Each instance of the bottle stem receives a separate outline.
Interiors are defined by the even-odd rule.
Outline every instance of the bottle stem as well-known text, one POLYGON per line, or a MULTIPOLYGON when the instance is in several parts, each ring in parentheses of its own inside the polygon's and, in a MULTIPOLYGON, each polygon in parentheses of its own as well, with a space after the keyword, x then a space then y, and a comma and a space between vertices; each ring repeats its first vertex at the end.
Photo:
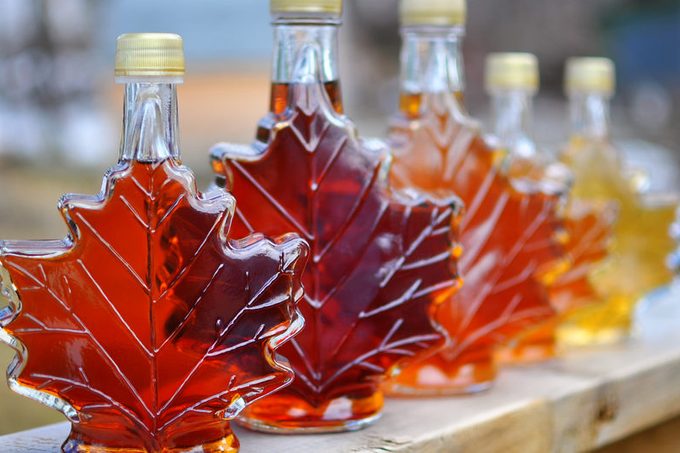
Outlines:
POLYGON ((570 106, 570 111, 573 136, 587 139, 602 140, 608 140, 610 132, 610 110, 608 97, 602 94, 596 93, 575 93, 571 95, 570 106))
POLYGON ((418 27, 405 27, 402 31, 404 44, 402 50, 401 89, 403 94, 430 93, 461 93, 464 89, 463 61, 461 50, 463 31, 462 27, 450 27, 420 26, 418 27))
POLYGON ((307 16, 285 16, 275 17, 274 24, 274 47, 271 102, 271 111, 276 114, 282 113, 287 106, 290 84, 298 84, 319 83, 323 84, 332 104, 338 113, 342 113, 342 101, 339 86, 339 52, 338 33, 340 22, 335 16, 323 14, 311 14, 307 16), (300 61, 308 58, 308 64, 314 64, 315 68, 305 68, 305 77, 301 78, 300 69, 300 61), (306 57, 314 55, 313 60, 306 57))
POLYGON ((526 90, 498 90, 492 95, 494 136, 501 146, 506 147, 514 156, 525 158, 533 158, 536 154, 536 148, 533 136, 532 122, 533 114, 533 93, 526 90))
POLYGON ((120 161, 158 162, 171 158, 180 159, 180 153, 178 144, 179 126, 176 84, 165 81, 126 81, 125 88, 123 131, 122 135, 120 153, 120 161))

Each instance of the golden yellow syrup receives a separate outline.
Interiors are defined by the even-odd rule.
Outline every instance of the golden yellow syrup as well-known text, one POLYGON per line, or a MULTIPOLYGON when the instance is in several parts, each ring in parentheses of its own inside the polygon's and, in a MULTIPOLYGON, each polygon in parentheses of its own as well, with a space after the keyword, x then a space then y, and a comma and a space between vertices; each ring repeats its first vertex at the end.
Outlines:
POLYGON ((603 202, 576 198, 570 189, 573 176, 566 165, 552 162, 548 159, 542 158, 540 153, 533 157, 524 157, 510 153, 503 164, 509 177, 516 181, 531 182, 549 187, 563 194, 563 207, 561 211, 564 224, 564 234, 562 239, 566 255, 560 272, 548 285, 550 301, 558 317, 523 333, 498 352, 498 361, 507 364, 518 364, 542 361, 557 353, 557 332, 563 322, 584 308, 600 302, 602 298, 592 281, 595 274, 599 273, 609 254, 609 248, 618 211, 616 202, 611 200, 603 202))
POLYGON ((573 198, 598 203, 607 203, 613 201, 618 205, 619 217, 614 229, 609 258, 592 273, 591 282, 600 296, 600 302, 573 311, 558 330, 558 337, 561 343, 568 345, 584 345, 616 342, 626 337, 630 330, 634 306, 644 294, 655 288, 669 283, 672 279, 672 274, 666 264, 668 256, 673 252, 675 245, 669 233, 677 209, 677 200, 649 200, 642 196, 636 188, 633 179, 627 176, 623 170, 617 152, 611 144, 604 140, 588 140, 578 137, 571 140, 560 159, 574 172, 573 198))

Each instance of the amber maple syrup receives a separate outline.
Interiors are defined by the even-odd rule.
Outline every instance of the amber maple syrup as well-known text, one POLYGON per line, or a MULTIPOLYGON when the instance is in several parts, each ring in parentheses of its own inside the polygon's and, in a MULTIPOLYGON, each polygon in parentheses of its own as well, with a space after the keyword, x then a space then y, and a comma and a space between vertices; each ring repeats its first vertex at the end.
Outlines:
POLYGON ((467 115, 462 104, 463 73, 459 47, 464 15, 459 9, 464 2, 438 3, 415 1, 402 2, 402 12, 404 44, 402 59, 402 92, 399 112, 392 122, 390 137, 394 150, 392 179, 396 187, 417 187, 433 193, 451 189, 465 202, 466 210, 460 225, 461 250, 460 271, 465 283, 460 292, 441 308, 438 319, 447 330, 452 340, 443 350, 402 370, 390 383, 390 392, 403 395, 453 394, 474 392, 488 388, 496 378, 495 349, 529 327, 553 318, 554 312, 549 300, 547 284, 556 278, 563 253, 560 241, 562 226, 558 213, 560 198, 555 194, 529 185, 516 183, 505 175, 501 166, 505 153, 490 146, 481 136, 478 124, 467 115))
POLYGON ((539 71, 538 59, 530 53, 496 53, 488 55, 486 66, 486 89, 492 100, 494 115, 492 139, 497 146, 506 148, 508 152, 503 164, 507 175, 515 181, 537 185, 562 194, 564 205, 562 212, 565 230, 565 262, 567 270, 549 286, 550 301, 561 319, 554 319, 523 334, 512 342, 511 346, 500 353, 502 362, 525 363, 551 358, 556 351, 557 330, 562 320, 575 310, 598 302, 599 296, 591 282, 593 273, 607 256, 616 211, 611 206, 589 203, 571 197, 572 174, 567 167, 551 159, 536 143, 533 133, 533 99, 539 89, 539 71))
POLYGON ((234 207, 234 197, 223 191, 199 194, 192 172, 180 164, 176 132, 178 126, 176 88, 183 75, 182 39, 174 34, 123 35, 118 42, 117 75, 126 88, 124 132, 119 163, 106 174, 102 191, 98 196, 66 195, 59 204, 70 231, 67 239, 51 241, 6 241, 0 243, 0 267, 3 294, 12 304, 0 312, 1 338, 17 350, 17 356, 7 373, 13 389, 63 413, 73 425, 63 451, 130 452, 237 452, 239 444, 229 423, 247 404, 288 384, 294 376, 276 350, 302 328, 302 321, 295 307, 302 294, 300 276, 309 249, 298 237, 290 236, 271 241, 259 235, 232 242, 229 227, 234 207))
MULTIPOLYGON (((459 393, 486 388, 495 378, 497 370, 493 356, 498 345, 537 324, 553 318, 554 313, 549 301, 547 283, 554 280, 561 254, 561 222, 557 213, 559 198, 551 193, 519 191, 502 172, 499 163, 502 153, 489 147, 477 133, 473 133, 471 141, 459 151, 462 155, 455 155, 450 152, 456 148, 456 137, 450 137, 453 141, 436 144, 426 126, 419 130, 415 122, 401 123, 397 119, 392 131, 395 137, 403 133, 411 134, 407 153, 395 152, 394 173, 395 185, 414 185, 435 192, 444 188, 453 188, 468 207, 461 224, 460 239, 463 251, 460 263, 464 284, 457 296, 440 310, 440 321, 456 340, 453 346, 403 371, 395 380, 402 393, 459 393), (442 172, 453 160, 457 168, 448 176, 442 172), (432 162, 427 168, 423 162, 432 162)), ((434 124, 451 124, 453 117, 445 113, 435 116, 434 124)), ((552 340, 547 338, 548 350, 552 349, 552 340)), ((420 116, 418 124, 425 122, 420 116)))

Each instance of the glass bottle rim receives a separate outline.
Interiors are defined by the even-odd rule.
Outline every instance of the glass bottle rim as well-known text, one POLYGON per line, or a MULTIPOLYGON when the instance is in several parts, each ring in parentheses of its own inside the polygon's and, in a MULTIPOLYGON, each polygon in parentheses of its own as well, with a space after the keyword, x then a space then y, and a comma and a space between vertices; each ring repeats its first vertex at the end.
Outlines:
POLYGON ((338 26, 342 24, 342 18, 336 14, 324 12, 277 12, 272 14, 272 25, 289 25, 312 26, 338 26))
POLYGON ((116 76, 114 81, 118 84, 132 84, 136 83, 145 84, 172 84, 170 85, 183 84, 184 82, 184 76, 176 75, 170 76, 148 75, 150 76, 137 75, 132 76, 116 76))

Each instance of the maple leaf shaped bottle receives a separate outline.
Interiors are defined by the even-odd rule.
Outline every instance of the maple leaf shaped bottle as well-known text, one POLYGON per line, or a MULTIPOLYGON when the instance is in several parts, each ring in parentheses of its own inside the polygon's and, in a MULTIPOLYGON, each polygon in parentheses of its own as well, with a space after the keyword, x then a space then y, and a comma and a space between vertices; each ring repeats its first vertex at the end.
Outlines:
POLYGON ((539 148, 533 136, 533 98, 538 91, 539 81, 538 59, 533 55, 526 53, 497 53, 488 56, 486 66, 486 90, 492 98, 493 110, 493 129, 491 142, 507 151, 504 167, 511 178, 544 185, 550 190, 562 192, 565 204, 563 214, 567 236, 565 248, 569 262, 569 270, 558 278, 549 288, 551 301, 559 316, 547 323, 524 333, 512 342, 512 346, 502 351, 502 361, 514 363, 548 359, 556 343, 556 331, 562 318, 575 309, 598 302, 599 295, 591 283, 592 274, 608 255, 608 248, 616 215, 616 207, 610 203, 596 204, 571 198, 570 192, 573 176, 567 167, 555 161, 539 148))
POLYGON ((178 35, 156 34, 122 35, 118 41, 116 72, 119 82, 125 83, 125 116, 120 160, 105 177, 102 191, 98 196, 64 195, 59 206, 71 232, 64 240, 27 242, 1 241, 0 253, 3 293, 11 301, 0 313, 0 338, 18 352, 8 371, 10 386, 17 392, 62 412, 72 424, 71 434, 61 449, 66 452, 129 452, 238 451, 238 444, 229 423, 247 404, 290 383, 293 373, 275 351, 303 326, 296 303, 302 295, 300 276, 309 250, 301 239, 290 235, 273 242, 256 235, 237 241, 229 240, 229 227, 234 213, 235 198, 221 190, 202 195, 197 192, 192 172, 179 162, 176 85, 182 81, 184 64, 182 40, 178 35))
POLYGON ((566 86, 570 101, 572 135, 569 143, 562 152, 561 159, 572 171, 575 177, 573 191, 574 198, 596 203, 617 203, 620 216, 615 224, 610 258, 594 275, 593 282, 602 299, 601 303, 581 309, 571 315, 559 331, 560 340, 567 344, 581 345, 616 342, 626 337, 630 330, 635 305, 644 294, 671 281, 673 275, 666 265, 667 258, 674 250, 674 243, 669 234, 677 206, 677 198, 654 197, 640 193, 635 182, 624 169, 620 155, 610 141, 609 102, 614 93, 615 69, 612 61, 604 58, 577 58, 569 61, 566 70, 566 86))
POLYGON ((645 333, 649 333, 655 335, 663 334, 659 329, 658 323, 661 321, 668 323, 671 329, 675 329, 680 318, 680 211, 679 209, 676 221, 672 226, 671 231, 671 236, 677 244, 677 248, 668 258, 668 264, 675 276, 674 280, 670 285, 658 289, 648 294, 640 303, 636 310, 636 330, 645 333))
POLYGON ((434 192, 445 189, 454 190, 467 206, 459 229, 463 251, 459 270, 465 282, 459 294, 441 308, 439 321, 448 331, 453 341, 441 352, 406 369, 389 384, 392 393, 412 395, 456 394, 480 391, 491 386, 497 373, 494 354, 497 347, 533 325, 552 319, 555 314, 548 297, 546 284, 553 279, 563 255, 560 239, 562 225, 558 213, 560 196, 528 185, 520 188, 499 169, 503 154, 490 147, 482 137, 479 124, 468 116, 462 104, 463 66, 460 48, 464 26, 466 5, 464 1, 403 0, 401 6, 403 43, 400 110, 391 121, 390 139, 394 152, 393 179, 396 186, 414 186, 434 192))
POLYGON ((384 403, 379 382, 415 356, 442 346, 446 336, 432 319, 438 304, 448 299, 458 286, 452 231, 460 208, 457 198, 450 196, 432 201, 412 190, 392 192, 388 185, 389 156, 381 142, 360 140, 351 121, 343 115, 337 64, 337 34, 342 7, 341 0, 273 0, 272 5, 275 34, 274 66, 271 111, 261 123, 254 146, 217 145, 212 154, 218 185, 226 185, 241 200, 233 230, 244 235, 256 229, 271 234, 292 230, 300 234, 312 246, 310 264, 303 278, 306 292, 301 308, 307 322, 303 333, 283 349, 296 372, 296 381, 284 391, 259 401, 244 412, 241 421, 250 428, 278 432, 323 432, 359 429, 377 418, 384 403))

